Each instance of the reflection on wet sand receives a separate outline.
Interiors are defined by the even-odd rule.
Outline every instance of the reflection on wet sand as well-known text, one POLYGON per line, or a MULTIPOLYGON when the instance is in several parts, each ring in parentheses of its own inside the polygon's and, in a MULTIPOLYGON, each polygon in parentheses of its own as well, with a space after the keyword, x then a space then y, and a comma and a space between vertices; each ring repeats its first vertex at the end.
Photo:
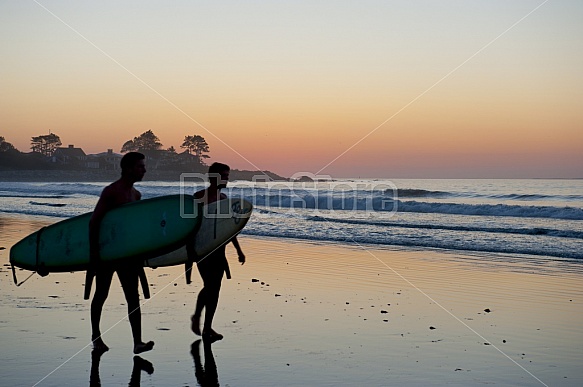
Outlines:
MULTIPOLYGON (((141 383, 141 371, 147 372, 150 376, 154 371, 153 364, 137 355, 133 359, 133 365, 128 386, 131 387, 139 387, 141 383)), ((91 353, 91 360, 92 358, 90 377, 90 387, 101 387, 101 382, 99 369, 101 357, 106 351, 98 350, 93 349, 91 353)))
POLYGON ((201 387, 215 386, 219 386, 218 373, 211 346, 213 341, 211 340, 201 340, 199 339, 191 344, 191 354, 193 357, 195 365, 195 376, 198 383, 201 387), (204 367, 202 363, 200 349, 201 343, 203 341, 204 357, 204 367))

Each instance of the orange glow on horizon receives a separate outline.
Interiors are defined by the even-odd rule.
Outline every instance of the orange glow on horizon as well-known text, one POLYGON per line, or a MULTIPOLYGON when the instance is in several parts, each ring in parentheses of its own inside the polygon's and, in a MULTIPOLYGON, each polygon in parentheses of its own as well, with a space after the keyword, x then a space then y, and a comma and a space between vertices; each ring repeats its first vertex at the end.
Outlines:
POLYGON ((70 28, 35 4, 0 3, 0 25, 6 38, 0 44, 3 50, 0 99, 1 135, 23 152, 30 151, 30 138, 51 131, 60 136, 64 146, 72 144, 91 154, 112 149, 118 153, 125 142, 151 129, 166 148, 173 146, 178 152, 185 136, 199 134, 209 143, 211 160, 224 160, 241 169, 262 168, 287 176, 301 170, 315 172, 335 160, 323 173, 347 177, 365 170, 378 177, 395 176, 583 177, 583 123, 581 52, 571 49, 580 45, 583 28, 575 16, 583 12, 583 6, 574 2, 563 5, 546 4, 518 24, 514 24, 534 9, 533 4, 492 1, 485 5, 431 5, 421 10, 408 3, 363 5, 330 3, 282 5, 272 4, 180 4, 180 13, 156 6, 137 8, 122 5, 86 4, 82 5, 54 4, 51 8, 70 28))

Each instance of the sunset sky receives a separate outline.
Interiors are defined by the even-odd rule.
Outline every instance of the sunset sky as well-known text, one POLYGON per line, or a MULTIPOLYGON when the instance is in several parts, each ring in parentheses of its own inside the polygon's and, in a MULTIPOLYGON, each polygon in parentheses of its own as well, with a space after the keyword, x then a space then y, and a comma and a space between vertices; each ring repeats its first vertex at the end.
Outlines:
POLYGON ((419 178, 583 178, 583 2, 554 0, 428 1, 105 1, 1 0, 0 9, 0 135, 22 151, 30 151, 30 137, 52 132, 60 136, 64 146, 72 144, 94 154, 112 148, 118 153, 124 142, 152 129, 166 148, 173 146, 178 150, 186 135, 203 135, 210 147, 210 161, 223 161, 238 169, 266 169, 288 177, 299 171, 342 177, 419 178))

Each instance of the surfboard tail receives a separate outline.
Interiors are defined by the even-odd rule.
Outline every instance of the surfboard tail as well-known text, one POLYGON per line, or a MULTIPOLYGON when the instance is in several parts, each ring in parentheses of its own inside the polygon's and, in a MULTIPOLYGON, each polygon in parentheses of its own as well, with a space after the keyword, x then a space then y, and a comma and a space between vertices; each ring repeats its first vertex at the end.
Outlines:
POLYGON ((11 267, 13 276, 14 284, 17 286, 19 286, 17 279, 15 268, 13 264, 11 262, 11 267))
POLYGON ((37 272, 33 271, 26 279, 20 282, 18 282, 14 265, 11 262, 11 265, 13 277, 14 282, 17 287, 21 286, 24 283, 29 279, 35 274, 37 274, 37 272))

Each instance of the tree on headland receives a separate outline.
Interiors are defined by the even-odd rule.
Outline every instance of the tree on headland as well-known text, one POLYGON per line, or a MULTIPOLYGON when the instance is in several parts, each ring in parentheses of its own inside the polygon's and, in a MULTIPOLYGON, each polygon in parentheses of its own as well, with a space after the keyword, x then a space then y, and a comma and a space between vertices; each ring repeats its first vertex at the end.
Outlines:
POLYGON ((44 156, 39 153, 26 154, 21 152, 2 136, 0 136, 0 170, 38 169, 44 169, 45 166, 49 164, 44 156))
POLYGON ((209 152, 209 147, 206 141, 202 136, 198 135, 192 136, 185 136, 184 141, 180 148, 184 148, 192 155, 194 155, 198 163, 204 165, 203 159, 209 158, 209 156, 204 154, 209 152))
POLYGON ((33 152, 36 152, 48 157, 52 156, 55 151, 62 143, 59 136, 53 133, 49 133, 51 134, 32 137, 31 142, 31 148, 33 152))
POLYGON ((160 162, 159 167, 163 169, 171 169, 172 167, 177 165, 179 160, 179 156, 173 146, 172 146, 167 149, 160 152, 160 162))
POLYGON ((6 152, 10 151, 15 150, 15 148, 11 143, 7 142, 3 136, 0 136, 0 152, 6 152))
POLYGON ((148 130, 132 140, 126 141, 121 148, 121 152, 124 153, 133 151, 145 153, 145 154, 149 153, 151 154, 162 149, 163 146, 158 137, 154 134, 152 130, 148 130))

